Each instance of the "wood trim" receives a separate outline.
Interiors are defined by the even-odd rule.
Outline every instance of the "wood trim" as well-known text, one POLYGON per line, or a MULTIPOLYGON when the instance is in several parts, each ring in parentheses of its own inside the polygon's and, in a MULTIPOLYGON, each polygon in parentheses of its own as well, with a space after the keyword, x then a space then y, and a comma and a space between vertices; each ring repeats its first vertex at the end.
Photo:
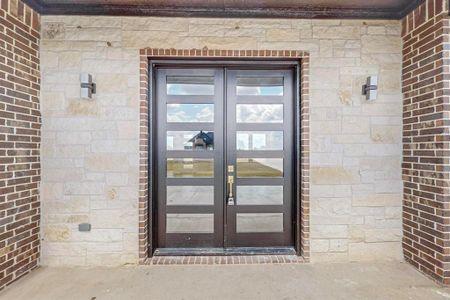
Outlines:
POLYGON ((330 18, 341 19, 400 19, 424 2, 426 0, 413 0, 400 10, 378 9, 359 9, 345 8, 313 7, 309 6, 286 8, 252 9, 236 8, 204 8, 184 7, 156 7, 148 5, 126 5, 94 4, 56 4, 46 5, 40 0, 22 0, 28 5, 43 15, 99 15, 122 16, 146 16, 169 17, 202 17, 235 18, 294 18, 317 19, 326 19, 330 18))

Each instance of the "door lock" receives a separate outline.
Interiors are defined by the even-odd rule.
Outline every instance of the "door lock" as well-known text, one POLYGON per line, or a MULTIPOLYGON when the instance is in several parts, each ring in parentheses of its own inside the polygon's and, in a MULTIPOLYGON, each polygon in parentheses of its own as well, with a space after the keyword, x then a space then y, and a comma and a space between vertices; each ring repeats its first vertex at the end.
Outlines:
POLYGON ((235 205, 235 201, 233 193, 234 183, 234 176, 233 171, 234 173, 234 167, 233 165, 229 165, 228 168, 228 173, 231 173, 231 175, 228 175, 227 178, 228 188, 227 205, 235 205))

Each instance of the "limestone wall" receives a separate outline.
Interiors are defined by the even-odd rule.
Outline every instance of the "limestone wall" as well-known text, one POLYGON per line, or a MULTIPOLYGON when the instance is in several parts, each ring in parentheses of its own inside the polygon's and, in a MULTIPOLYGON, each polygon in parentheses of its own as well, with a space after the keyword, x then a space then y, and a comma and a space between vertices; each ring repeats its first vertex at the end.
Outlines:
POLYGON ((160 48, 259 49, 308 50, 311 54, 311 248, 313 261, 339 261, 377 259, 401 259, 401 131, 402 119, 400 22, 395 21, 222 19, 184 18, 43 16, 41 49, 43 135, 42 156, 42 263, 53 265, 112 265, 138 262, 138 221, 139 69, 139 49, 146 47, 160 48), (81 72, 92 73, 99 91, 94 100, 80 100, 79 95, 79 76, 81 72), (380 90, 378 100, 368 104, 360 94, 362 85, 368 75, 379 75, 380 90), (81 222, 92 222, 92 232, 80 234, 76 225, 81 222))

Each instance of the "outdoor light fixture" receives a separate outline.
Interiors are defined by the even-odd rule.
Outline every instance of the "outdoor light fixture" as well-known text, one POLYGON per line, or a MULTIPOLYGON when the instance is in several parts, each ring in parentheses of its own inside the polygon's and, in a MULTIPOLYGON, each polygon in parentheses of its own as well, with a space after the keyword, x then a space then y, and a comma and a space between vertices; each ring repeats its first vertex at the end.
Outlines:
POLYGON ((96 84, 92 82, 92 75, 90 74, 84 73, 80 75, 81 89, 81 98, 92 98, 92 94, 95 94, 96 92, 96 84))
POLYGON ((377 96, 378 82, 378 77, 376 76, 371 76, 367 78, 367 82, 362 88, 362 94, 366 96, 366 100, 371 101, 372 101, 376 100, 377 96))

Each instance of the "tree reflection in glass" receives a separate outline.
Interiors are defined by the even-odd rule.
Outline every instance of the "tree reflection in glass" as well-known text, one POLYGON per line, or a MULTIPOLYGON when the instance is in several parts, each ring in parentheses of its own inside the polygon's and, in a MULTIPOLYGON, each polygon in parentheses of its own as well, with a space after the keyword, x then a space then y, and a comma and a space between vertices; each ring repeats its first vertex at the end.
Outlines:
POLYGON ((210 131, 167 131, 167 150, 193 150, 197 151, 208 150, 214 150, 214 132, 210 131))

